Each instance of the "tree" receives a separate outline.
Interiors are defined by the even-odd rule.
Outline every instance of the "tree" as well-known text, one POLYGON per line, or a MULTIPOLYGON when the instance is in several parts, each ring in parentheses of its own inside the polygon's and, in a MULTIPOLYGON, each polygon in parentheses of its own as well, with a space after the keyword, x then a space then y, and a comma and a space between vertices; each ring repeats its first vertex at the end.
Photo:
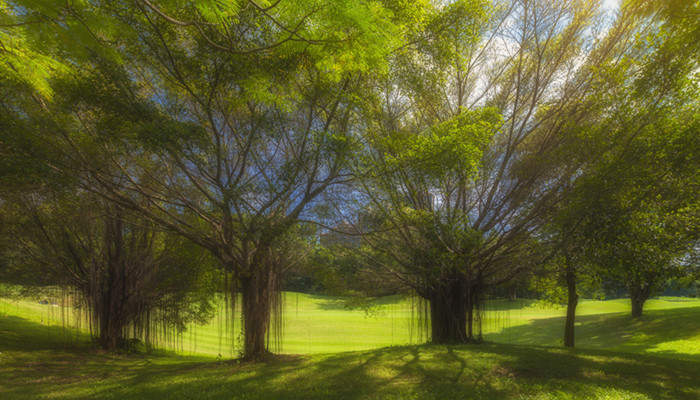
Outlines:
MULTIPOLYGON (((448 315, 460 329, 447 328, 444 338, 436 335, 433 340, 463 341, 475 338, 471 330, 474 306, 485 288, 507 282, 549 256, 538 244, 537 235, 579 174, 581 164, 591 159, 576 158, 577 165, 563 155, 570 127, 598 112, 600 108, 594 100, 600 76, 595 70, 602 65, 613 67, 633 45, 632 32, 644 32, 645 25, 636 23, 626 14, 604 35, 599 35, 601 15, 595 2, 560 2, 514 1, 500 3, 493 9, 479 8, 478 3, 456 2, 416 33, 415 46, 409 46, 395 58, 396 65, 387 81, 377 85, 379 93, 368 118, 371 128, 381 139, 370 143, 389 143, 402 137, 421 136, 459 120, 463 114, 469 118, 490 105, 504 118, 498 123, 488 118, 480 123, 485 130, 474 129, 462 139, 468 146, 484 138, 479 134, 493 128, 492 136, 478 146, 480 152, 469 154, 467 166, 436 167, 444 176, 430 176, 433 170, 420 171, 379 169, 388 178, 378 190, 385 198, 396 197, 392 202, 383 198, 370 202, 376 211, 386 209, 398 214, 402 200, 411 209, 413 221, 393 224, 397 240, 414 243, 404 247, 392 246, 389 239, 373 247, 397 264, 382 266, 407 280, 413 279, 414 273, 396 261, 405 250, 422 251, 412 261, 417 265, 438 265, 456 254, 462 254, 461 261, 454 260, 456 273, 449 281, 469 289, 469 296, 456 289, 448 315), (415 236, 400 233, 399 227, 408 225, 419 231, 434 229, 415 236), (444 217, 435 218, 434 203, 449 209, 444 217)), ((414 163, 416 169, 438 165, 460 148, 455 145, 448 151, 429 153, 433 141, 439 147, 438 134, 423 143, 425 158, 414 163)), ((376 146, 375 151, 394 157, 391 152, 376 146)), ((425 285, 446 285, 437 278, 425 285)), ((592 158, 600 154, 585 154, 592 158)))
POLYGON ((464 112, 426 132, 392 132, 388 135, 374 138, 364 161, 362 186, 376 231, 367 233, 366 241, 375 254, 370 256, 371 263, 396 276, 408 287, 429 303, 432 341, 436 343, 456 341, 464 342, 473 338, 471 324, 467 325, 468 306, 476 300, 474 279, 471 264, 475 250, 483 239, 479 233, 472 230, 465 222, 469 219, 459 211, 452 195, 462 191, 473 177, 484 149, 500 120, 498 113, 491 108, 475 112, 464 112), (446 196, 436 201, 435 193, 446 196))
POLYGON ((627 145, 625 153, 621 154, 614 164, 617 171, 613 186, 590 207, 599 216, 591 251, 593 257, 601 267, 603 276, 628 290, 630 295, 633 317, 641 317, 645 300, 664 289, 670 279, 678 279, 690 274, 693 266, 684 260, 693 252, 698 240, 700 205, 695 194, 700 187, 697 153, 698 119, 696 112, 688 115, 682 107, 673 111, 669 110, 665 117, 653 125, 627 145), (623 164, 626 171, 620 171, 623 164))
MULTIPOLYGON (((689 37, 698 33, 691 22, 676 12, 682 9, 693 14, 691 2, 681 2, 672 5, 649 2, 631 2, 623 4, 605 40, 627 41, 615 62, 600 62, 589 67, 594 78, 590 91, 582 99, 593 111, 569 123, 559 158, 565 160, 577 170, 574 179, 568 181, 564 197, 548 218, 550 222, 542 236, 563 261, 560 272, 567 283, 568 293, 567 319, 565 325, 565 346, 573 346, 575 310, 578 296, 576 292, 577 276, 593 274, 604 276, 620 263, 611 259, 602 262, 600 256, 606 247, 617 257, 627 258, 624 269, 644 268, 630 257, 623 256, 625 246, 635 247, 645 240, 627 230, 635 216, 626 212, 645 204, 650 204, 661 198, 679 198, 680 193, 695 185, 686 179, 696 167, 686 142, 693 135, 688 131, 671 131, 693 120, 689 116, 694 82, 690 79, 697 57, 678 57, 677 49, 692 46, 689 37), (685 181, 674 189, 663 183, 670 174, 685 181), (615 250, 608 246, 622 245, 627 244, 615 250), (620 208, 620 201, 628 205, 620 208), (646 33, 632 35, 636 31, 646 33)), ((654 247, 662 245, 662 238, 648 236, 646 243, 654 247)), ((656 248, 669 261, 666 251, 680 243, 656 248)), ((633 229, 639 233, 648 230, 640 225, 633 229)), ((632 276, 627 276, 623 282, 631 282, 632 276)))
MULTIPOLYGON (((599 217, 591 207, 591 202, 596 200, 600 193, 600 187, 586 178, 576 181, 576 187, 569 190, 565 199, 552 211, 554 215, 544 228, 541 237, 547 244, 553 259, 542 272, 556 276, 565 283, 566 289, 565 299, 567 308, 564 331, 564 347, 575 347, 575 324, 576 310, 579 299, 578 286, 582 280, 589 283, 595 280, 592 276, 598 275, 598 271, 591 265, 593 263, 590 251, 594 248, 592 236, 596 235, 595 227, 599 217)), ((547 297, 552 293, 546 293, 547 297)))
POLYGON ((229 290, 241 293, 244 332, 243 359, 257 360, 267 356, 272 309, 278 302, 280 275, 287 263, 285 247, 298 219, 326 188, 344 180, 343 166, 351 148, 356 121, 354 110, 363 91, 363 73, 382 70, 386 53, 397 46, 401 35, 388 10, 377 3, 354 1, 338 3, 300 2, 293 7, 263 6, 249 1, 246 7, 220 3, 180 6, 175 3, 135 2, 85 3, 81 9, 64 9, 56 15, 85 24, 115 56, 93 55, 81 79, 57 81, 64 96, 56 101, 61 105, 48 111, 52 132, 62 139, 66 157, 70 157, 87 188, 118 206, 188 239, 209 251, 233 277, 229 290), (86 17, 97 11, 124 30, 122 39, 94 28, 86 17), (97 157, 103 161, 102 166, 89 161, 97 157))
POLYGON ((165 234, 134 220, 131 216, 100 199, 78 191, 68 191, 21 191, 3 195, 3 213, 13 216, 6 226, 12 234, 12 240, 4 241, 1 254, 7 263, 0 273, 3 279, 37 287, 52 286, 64 291, 64 303, 82 311, 80 318, 85 318, 96 343, 104 349, 128 348, 130 335, 142 341, 150 348, 165 331, 181 332, 189 322, 205 323, 212 317, 215 282, 211 281, 212 263, 200 249, 172 235, 165 234))

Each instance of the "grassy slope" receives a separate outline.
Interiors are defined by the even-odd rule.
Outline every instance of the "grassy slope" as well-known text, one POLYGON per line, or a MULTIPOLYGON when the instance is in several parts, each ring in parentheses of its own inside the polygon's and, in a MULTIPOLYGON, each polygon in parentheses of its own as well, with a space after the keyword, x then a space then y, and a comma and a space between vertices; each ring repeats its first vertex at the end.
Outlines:
MULTIPOLYGON (((525 343, 530 345, 406 346, 359 352, 291 357, 263 364, 249 365, 218 361, 212 358, 165 355, 113 355, 90 351, 81 339, 66 345, 63 328, 47 324, 52 312, 56 317, 60 308, 26 303, 0 302, 0 398, 16 399, 53 398, 63 399, 156 398, 294 398, 315 399, 328 398, 361 399, 386 398, 420 399, 469 398, 519 398, 700 399, 700 302, 677 303, 666 301, 653 301, 642 321, 631 322, 625 313, 608 313, 626 310, 626 303, 620 301, 583 303, 577 329, 578 344, 588 350, 569 350, 553 347, 535 347, 530 344, 557 345, 562 327, 561 310, 547 310, 508 303, 492 306, 499 309, 486 324, 486 340, 506 339, 512 343, 525 343), (611 348, 625 351, 598 350, 594 348, 611 348)), ((403 302, 386 301, 396 310, 387 309, 375 318, 366 318, 363 312, 344 310, 334 299, 300 296, 297 310, 287 304, 287 318, 298 322, 287 324, 287 339, 286 347, 295 342, 319 341, 318 347, 333 350, 344 348, 344 342, 377 346, 391 340, 391 319, 395 339, 400 329, 396 323, 403 302), (333 329, 340 329, 340 339, 332 337, 333 329), (362 329, 370 321, 374 326, 362 329)))
MULTIPOLYGON (((684 301, 678 299, 668 298, 659 300, 650 300, 641 319, 633 320, 628 313, 630 308, 628 300, 594 301, 585 301, 579 306, 576 327, 576 346, 580 348, 620 350, 670 355, 679 358, 700 360, 700 300, 684 301)), ((514 324, 501 330, 485 334, 485 339, 496 342, 530 345, 559 346, 563 345, 564 310, 544 310, 536 311, 536 308, 526 307, 514 324)))

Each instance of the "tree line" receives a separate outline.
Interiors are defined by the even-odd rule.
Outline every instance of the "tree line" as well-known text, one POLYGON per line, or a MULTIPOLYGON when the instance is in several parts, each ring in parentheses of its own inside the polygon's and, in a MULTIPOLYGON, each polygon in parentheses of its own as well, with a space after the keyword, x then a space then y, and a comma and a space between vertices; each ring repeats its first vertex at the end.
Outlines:
POLYGON ((124 344, 128 329, 149 329, 151 321, 177 326, 211 317, 212 299, 224 292, 231 312, 239 308, 243 329, 242 358, 256 361, 269 355, 271 325, 279 320, 280 292, 290 271, 301 265, 339 263, 339 268, 320 268, 332 279, 357 282, 359 292, 408 292, 423 298, 433 343, 478 340, 478 311, 486 293, 530 276, 553 280, 569 299, 564 344, 572 346, 578 283, 583 279, 616 282, 629 290, 634 316, 641 316, 644 302, 670 279, 698 282, 698 224, 700 7, 697 1, 623 1, 616 10, 607 10, 596 0, 327 1, 72 1, 68 2, 0 0, 0 209, 4 228, 0 242, 0 275, 5 281, 70 287, 85 301, 99 345, 109 350, 124 344), (323 238, 335 237, 336 254, 324 254, 323 238))

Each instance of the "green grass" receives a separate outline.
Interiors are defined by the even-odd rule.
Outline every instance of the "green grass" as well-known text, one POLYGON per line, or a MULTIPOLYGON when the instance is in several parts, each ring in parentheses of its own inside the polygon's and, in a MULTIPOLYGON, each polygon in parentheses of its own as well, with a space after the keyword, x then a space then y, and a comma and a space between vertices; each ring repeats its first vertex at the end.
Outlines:
MULTIPOLYGON (((577 325, 577 349, 564 349, 559 346, 563 329, 563 309, 544 309, 529 301, 490 301, 484 324, 486 344, 461 346, 401 345, 411 340, 407 321, 413 317, 408 299, 382 298, 382 307, 369 317, 362 311, 344 309, 339 299, 289 293, 286 297, 284 352, 291 354, 265 363, 247 364, 213 358, 219 351, 218 322, 197 329, 197 356, 177 355, 161 351, 151 354, 108 354, 88 348, 87 336, 60 324, 62 308, 30 302, 0 300, 0 398, 7 399, 143 399, 225 399, 504 399, 700 399, 700 301, 651 300, 641 320, 630 320, 627 301, 582 302, 577 325)), ((189 346, 186 334, 179 347, 189 346)))
MULTIPOLYGON (((700 360, 700 301, 693 299, 664 298, 649 300, 641 319, 631 319, 629 301, 624 299, 605 301, 584 301, 578 306, 575 332, 576 346, 580 348, 619 350, 634 352, 652 353, 700 360)), ((486 331, 485 339, 495 342, 530 345, 559 346, 563 345, 564 310, 549 310, 526 306, 519 312, 511 309, 511 324, 499 330, 486 331)))
MULTIPOLYGON (((282 354, 317 354, 365 350, 395 345, 418 344, 425 341, 416 330, 410 328, 417 317, 411 300, 395 296, 380 299, 371 313, 344 308, 344 299, 296 293, 285 293, 282 354)), ((691 357, 700 356, 700 299, 663 298, 648 300, 643 319, 635 321, 629 317, 630 303, 625 299, 602 301, 582 301, 577 310, 576 343, 579 348, 607 349, 668 354, 691 357)), ((495 300, 487 302, 482 328, 485 341, 527 345, 560 346, 563 342, 564 308, 544 308, 532 300, 495 300)), ((224 310, 207 326, 192 326, 177 340, 161 344, 161 346, 176 349, 182 354, 236 357, 229 344, 233 341, 225 332, 224 310)), ((60 326, 63 338, 68 341, 87 340, 76 333, 74 312, 69 308, 38 304, 34 301, 12 301, 0 299, 0 314, 15 315, 41 324, 45 330, 52 326, 60 326), (63 327, 63 320, 69 321, 67 327, 63 327)))
POLYGON ((22 318, 4 316, 0 340, 0 397, 9 399, 328 399, 575 399, 700 399, 700 362, 648 355, 597 350, 568 350, 557 348, 489 344, 456 346, 414 346, 392 347, 369 351, 307 356, 290 356, 266 363, 241 364, 231 361, 221 362, 211 358, 139 354, 126 356, 96 352, 79 345, 65 347, 59 339, 62 328, 41 326, 22 318))

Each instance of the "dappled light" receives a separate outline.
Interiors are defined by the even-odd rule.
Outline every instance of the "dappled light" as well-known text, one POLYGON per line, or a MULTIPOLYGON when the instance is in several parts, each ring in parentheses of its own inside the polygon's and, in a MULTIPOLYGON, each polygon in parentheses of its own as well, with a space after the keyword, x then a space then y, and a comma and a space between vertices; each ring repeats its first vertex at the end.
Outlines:
POLYGON ((560 399, 671 400, 700 398, 700 19, 699 0, 0 0, 0 399, 108 399, 560 399))
MULTIPOLYGON (((191 398, 206 392, 207 398, 226 398, 232 393, 245 393, 256 398, 321 399, 332 393, 334 398, 349 399, 389 397, 398 390, 416 398, 438 399, 456 396, 475 399, 498 398, 511 395, 532 396, 553 382, 559 382, 560 387, 592 395, 613 394, 622 398, 643 394, 660 399, 692 398, 700 388, 696 377, 700 371, 698 361, 686 361, 633 353, 596 350, 567 350, 542 347, 509 346, 492 344, 452 346, 437 345, 384 348, 376 351, 282 358, 261 364, 242 363, 198 358, 157 355, 107 355, 93 352, 83 345, 64 350, 48 352, 40 347, 22 347, 10 342, 1 347, 3 362, 0 368, 0 379, 14 384, 0 388, 0 394, 10 398, 42 397, 54 393, 52 397, 77 399, 138 398, 191 398), (31 350, 40 352, 30 356, 21 352, 31 350), (666 382, 672 378, 675 384, 669 387, 666 382), (63 394, 53 392, 60 386, 63 394)), ((43 342, 42 327, 33 323, 4 316, 2 322, 4 326, 24 333, 24 343, 43 342)), ((0 339, 6 344, 7 331, 3 330, 0 339)))

